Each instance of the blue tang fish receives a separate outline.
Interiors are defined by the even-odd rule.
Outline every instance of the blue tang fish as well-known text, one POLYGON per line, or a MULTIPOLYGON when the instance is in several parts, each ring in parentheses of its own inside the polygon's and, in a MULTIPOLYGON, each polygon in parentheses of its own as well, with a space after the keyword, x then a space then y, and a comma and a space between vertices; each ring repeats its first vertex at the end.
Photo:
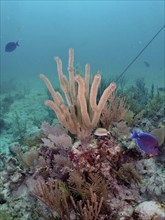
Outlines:
POLYGON ((130 138, 131 139, 135 139, 136 141, 137 146, 141 149, 144 153, 150 155, 148 154, 157 155, 158 153, 158 141, 156 137, 148 133, 141 132, 137 133, 138 132, 134 129, 132 134, 130 138))
POLYGON ((5 49, 6 52, 10 52, 14 51, 17 47, 18 45, 19 47, 18 41, 16 42, 10 42, 6 44, 5 49))

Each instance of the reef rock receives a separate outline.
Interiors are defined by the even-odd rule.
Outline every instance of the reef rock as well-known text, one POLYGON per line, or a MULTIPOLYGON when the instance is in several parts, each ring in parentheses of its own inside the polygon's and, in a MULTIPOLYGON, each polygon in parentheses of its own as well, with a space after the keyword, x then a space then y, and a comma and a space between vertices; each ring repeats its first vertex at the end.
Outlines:
POLYGON ((165 220, 165 205, 162 204, 158 202, 154 201, 146 201, 141 203, 135 208, 134 212, 134 216, 138 217, 139 220, 165 220))

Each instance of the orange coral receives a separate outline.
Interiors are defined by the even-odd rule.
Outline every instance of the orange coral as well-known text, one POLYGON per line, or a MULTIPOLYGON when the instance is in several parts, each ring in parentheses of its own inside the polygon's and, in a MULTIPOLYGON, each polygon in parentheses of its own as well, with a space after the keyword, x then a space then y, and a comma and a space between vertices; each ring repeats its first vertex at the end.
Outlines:
POLYGON ((50 107, 54 110, 61 124, 68 130, 73 134, 77 136, 80 140, 85 139, 90 135, 92 130, 96 127, 103 109, 109 97, 116 88, 116 84, 112 83, 105 89, 100 99, 98 105, 96 102, 98 89, 101 79, 101 75, 99 74, 95 75, 91 86, 90 93, 89 90, 90 68, 89 64, 86 65, 85 76, 85 80, 78 74, 74 77, 74 69, 73 65, 74 59, 74 52, 72 48, 69 51, 69 64, 68 68, 69 76, 69 82, 66 77, 62 71, 62 62, 59 57, 55 57, 55 61, 57 62, 57 69, 61 88, 65 96, 66 104, 62 97, 60 93, 56 92, 53 88, 49 80, 42 73, 40 76, 44 81, 50 92, 53 98, 53 101, 49 100, 45 100, 45 104, 50 107), (78 88, 76 90, 76 83, 78 84, 78 88))

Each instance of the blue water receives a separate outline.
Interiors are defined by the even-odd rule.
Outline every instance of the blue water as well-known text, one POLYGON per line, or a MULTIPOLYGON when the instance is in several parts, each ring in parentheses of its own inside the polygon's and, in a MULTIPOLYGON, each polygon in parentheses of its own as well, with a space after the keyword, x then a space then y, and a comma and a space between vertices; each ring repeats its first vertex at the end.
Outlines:
MULTIPOLYGON (((42 208, 29 199, 29 191, 34 184, 32 176, 36 178, 43 175, 46 185, 49 177, 64 177, 66 184, 60 180, 58 185, 60 194, 68 197, 70 189, 74 187, 68 177, 71 173, 66 173, 70 168, 62 167, 58 161, 57 151, 63 156, 64 150, 55 150, 47 148, 47 144, 42 144, 48 149, 44 160, 44 155, 35 161, 32 167, 23 171, 23 165, 29 164, 35 157, 26 162, 26 154, 18 153, 18 161, 14 160, 12 149, 21 145, 23 153, 30 153, 29 149, 41 151, 39 147, 42 135, 42 122, 47 121, 52 125, 59 122, 53 111, 44 104, 45 100, 49 99, 45 84, 39 77, 41 73, 46 74, 56 88, 60 87, 58 79, 57 66, 53 56, 59 56, 63 63, 63 71, 67 78, 68 54, 69 48, 74 48, 75 58, 75 66, 78 65, 84 71, 86 63, 90 63, 92 75, 100 70, 106 79, 118 77, 128 65, 146 46, 165 23, 165 1, 154 0, 104 1, 69 1, 7 0, 0 0, 1 14, 0 25, 1 33, 0 66, 1 70, 0 75, 0 178, 0 189, 3 191, 0 196, 0 220, 2 220, 2 215, 19 220, 32 219, 41 219, 31 217, 39 214, 42 219, 42 208), (5 47, 8 42, 18 42, 20 46, 12 52, 5 52, 5 47), (60 168, 62 175, 58 172, 60 168)), ((119 101, 108 104, 110 113, 110 130, 105 137, 90 137, 90 124, 85 131, 83 112, 80 108, 80 100, 76 100, 76 106, 68 106, 68 112, 71 108, 71 119, 78 118, 74 124, 80 123, 82 127, 81 133, 85 135, 89 131, 82 142, 74 142, 70 156, 64 160, 69 159, 76 171, 74 175, 83 180, 83 191, 76 195, 76 190, 71 192, 77 201, 87 186, 92 186, 95 175, 91 178, 92 174, 98 173, 99 181, 103 180, 102 184, 108 181, 112 189, 108 187, 108 204, 105 199, 107 213, 116 218, 131 212, 139 202, 148 200, 161 202, 163 207, 165 191, 163 187, 164 179, 164 146, 159 146, 160 154, 155 158, 145 157, 151 159, 140 162, 140 152, 136 154, 135 146, 128 138, 134 127, 147 133, 164 125, 163 113, 164 113, 163 105, 165 82, 165 27, 124 74, 128 88, 138 79, 144 78, 147 88, 143 84, 127 91, 128 105, 130 110, 127 118, 128 126, 124 123, 113 123, 120 115, 120 111, 126 111, 121 107, 125 104, 120 101, 116 116, 114 111, 117 107, 119 101), (128 179, 132 176, 137 185, 128 184, 128 179), (124 169, 129 171, 126 177, 121 173, 124 169), (129 162, 133 161, 137 155, 136 159, 129 168, 129 162), (142 185, 140 185, 139 173, 142 178, 142 185), (79 170, 86 175, 80 175, 79 170), (114 109, 110 106, 115 103, 114 109), (154 89, 150 90, 153 83, 154 89), (122 149, 120 153, 119 149, 120 145, 122 149), (110 204, 110 212, 107 205, 110 204), (92 140, 89 145, 88 140, 92 140)), ((91 119, 92 117, 91 106, 86 106, 91 119)), ((52 135, 52 140, 46 133, 48 143, 57 137, 52 135)), ((52 210, 49 214, 44 211, 43 215, 51 218, 52 210)), ((99 198, 106 193, 104 186, 103 193, 99 190, 99 198)), ((53 145, 58 149, 58 144, 62 149, 62 144, 57 142, 53 145)), ((104 126, 104 119, 98 126, 104 126)), ((88 191, 86 191, 82 198, 86 198, 88 191)), ((70 117, 66 116, 66 120, 69 124, 70 117)))
MULTIPOLYGON (((52 58, 57 55, 62 59, 64 66, 64 72, 67 73, 68 53, 68 48, 73 47, 75 51, 75 64, 79 64, 83 71, 85 63, 90 63, 92 73, 96 73, 99 68, 105 77, 109 77, 119 75, 125 68, 150 40, 154 35, 164 24, 164 1, 1 1, 1 79, 15 78, 19 81, 27 82, 27 79, 33 87, 40 83, 39 74, 43 73, 53 79, 57 76, 56 69, 56 64, 52 58), (10 53, 6 53, 4 49, 7 42, 19 40, 20 47, 10 53)), ((147 84, 154 84, 162 87, 164 83, 164 31, 164 29, 154 40, 144 52, 128 70, 125 75, 130 83, 135 79, 144 77, 147 84), (144 62, 147 62, 150 66, 146 66, 144 62)))

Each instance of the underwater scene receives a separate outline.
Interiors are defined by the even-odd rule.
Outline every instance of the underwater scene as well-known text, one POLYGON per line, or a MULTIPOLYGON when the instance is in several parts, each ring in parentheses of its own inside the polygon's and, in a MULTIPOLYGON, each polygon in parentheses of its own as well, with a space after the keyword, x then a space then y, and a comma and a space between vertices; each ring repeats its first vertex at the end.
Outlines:
POLYGON ((28 0, 21 1, 1 0, 1 25, 0 119, 0 220, 165 220, 165 52, 165 2, 160 0, 150 1, 87 1, 50 1, 28 0))

